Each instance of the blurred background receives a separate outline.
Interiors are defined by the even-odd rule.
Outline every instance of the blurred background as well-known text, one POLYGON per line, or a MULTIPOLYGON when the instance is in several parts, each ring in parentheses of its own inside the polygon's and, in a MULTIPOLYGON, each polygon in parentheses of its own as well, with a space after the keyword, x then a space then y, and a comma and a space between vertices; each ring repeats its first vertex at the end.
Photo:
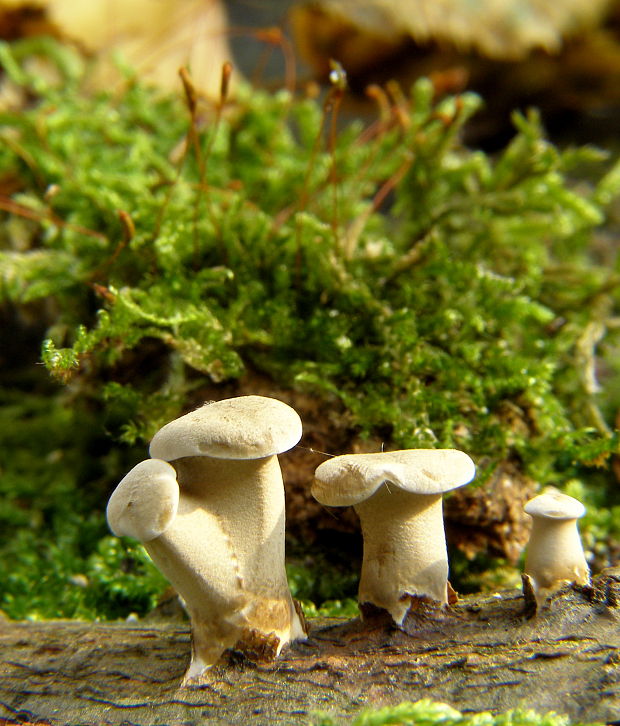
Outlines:
POLYGON ((407 89, 418 76, 430 76, 439 92, 452 93, 473 89, 485 98, 485 108, 468 127, 468 142, 491 149, 501 147, 511 134, 510 111, 535 106, 542 110, 548 131, 556 138, 577 141, 616 137, 620 90, 620 4, 615 0, 565 0, 551 5, 543 0, 404 0, 275 0, 98 0, 77 4, 68 0, 6 0, 0 4, 0 37, 11 39, 37 33, 53 33, 109 60, 119 54, 146 76, 164 87, 176 87, 178 67, 188 63, 196 83, 208 93, 217 93, 222 61, 232 58, 236 72, 252 82, 274 87, 289 81, 301 87, 309 82, 327 83, 333 59, 341 64, 348 76, 347 110, 362 115, 368 105, 366 86, 395 80, 407 89))

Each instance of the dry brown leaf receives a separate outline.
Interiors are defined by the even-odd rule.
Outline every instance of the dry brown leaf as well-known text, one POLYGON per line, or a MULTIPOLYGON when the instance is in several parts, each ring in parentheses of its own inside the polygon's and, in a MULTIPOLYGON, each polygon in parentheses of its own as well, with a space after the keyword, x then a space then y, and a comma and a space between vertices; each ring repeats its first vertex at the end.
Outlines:
MULTIPOLYGON (((329 46, 338 40, 338 51, 343 50, 349 63, 355 67, 368 52, 381 55, 385 46, 397 46, 405 36, 421 44, 432 41, 450 46, 460 51, 476 51, 487 57, 507 60, 524 58, 534 48, 553 53, 560 50, 564 38, 598 23, 610 4, 610 0, 564 0, 558 3, 540 0, 430 0, 369 0, 353 3, 348 0, 322 0, 303 4, 293 9, 293 25, 300 48, 312 61, 317 55, 329 55, 329 46), (356 34, 355 43, 347 42, 356 34), (378 48, 372 49, 372 41, 378 44, 378 48)), ((339 52, 338 57, 346 67, 350 67, 339 52)))
POLYGON ((222 65, 233 58, 228 43, 226 12, 222 0, 91 0, 77 3, 73 0, 0 0, 0 13, 13 12, 21 8, 40 8, 57 34, 97 56, 99 61, 96 82, 106 87, 118 79, 118 72, 114 66, 114 57, 120 57, 138 72, 142 79, 166 89, 179 88, 178 70, 183 66, 187 66, 197 88, 211 96, 219 95, 222 65))

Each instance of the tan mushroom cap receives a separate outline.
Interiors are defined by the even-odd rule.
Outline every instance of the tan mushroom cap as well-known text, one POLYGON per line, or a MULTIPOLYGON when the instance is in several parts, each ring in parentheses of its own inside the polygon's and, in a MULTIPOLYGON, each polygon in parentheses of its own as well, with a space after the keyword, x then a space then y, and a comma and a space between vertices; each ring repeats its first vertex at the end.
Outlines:
POLYGON ((555 520, 564 520, 577 519, 583 516, 586 510, 583 504, 575 498, 557 491, 545 492, 535 497, 527 502, 524 507, 524 511, 529 515, 544 518, 555 520))
POLYGON ((151 457, 169 461, 185 457, 206 456, 223 459, 259 459, 289 450, 300 440, 302 433, 301 419, 295 410, 279 400, 261 396, 252 395, 232 398, 206 404, 199 408, 167 424, 158 431, 151 442, 149 452, 151 457))
POLYGON ((337 456, 322 463, 316 469, 312 495, 321 503, 328 506, 348 506, 357 504, 369 498, 384 484, 397 487, 407 492, 426 495, 440 494, 467 484, 475 475, 475 464, 465 452, 451 449, 412 449, 406 450, 337 456))
POLYGON ((179 501, 179 489, 174 468, 166 462, 158 459, 141 461, 122 479, 108 501, 106 516, 110 528, 115 535, 133 537, 142 542, 147 542, 161 535, 173 521, 177 512, 179 501))

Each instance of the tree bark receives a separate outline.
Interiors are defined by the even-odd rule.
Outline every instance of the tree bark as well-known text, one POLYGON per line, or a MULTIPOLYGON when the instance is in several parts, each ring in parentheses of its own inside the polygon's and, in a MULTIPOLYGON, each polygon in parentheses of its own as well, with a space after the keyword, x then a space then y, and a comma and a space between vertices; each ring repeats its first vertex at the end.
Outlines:
POLYGON ((562 713, 583 721, 618 722, 620 718, 620 567, 598 575, 592 587, 567 587, 551 599, 547 608, 532 614, 532 606, 519 591, 467 597, 443 610, 417 599, 402 631, 393 627, 383 611, 368 613, 365 621, 312 620, 309 639, 289 646, 274 663, 253 663, 245 655, 230 653, 198 683, 181 688, 180 681, 190 658, 190 636, 188 626, 169 624, 55 622, 31 623, 5 621, 0 626, 0 717, 15 722, 85 725, 264 724, 312 723, 313 715, 321 712, 346 721, 362 709, 430 697, 466 712, 484 710, 498 712, 517 707, 562 713))

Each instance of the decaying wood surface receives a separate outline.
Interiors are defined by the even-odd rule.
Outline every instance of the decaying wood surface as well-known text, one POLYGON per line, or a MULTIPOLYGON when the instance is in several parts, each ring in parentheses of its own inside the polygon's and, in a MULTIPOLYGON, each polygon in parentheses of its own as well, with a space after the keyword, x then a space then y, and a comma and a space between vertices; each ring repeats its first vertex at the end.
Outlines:
POLYGON ((10 721, 61 724, 153 725, 158 724, 307 724, 316 721, 315 713, 326 712, 346 723, 360 709, 431 697, 465 711, 501 711, 520 706, 568 714, 574 720, 609 722, 620 721, 620 567, 597 576, 592 588, 567 588, 552 599, 548 608, 528 618, 523 597, 518 591, 462 599, 447 612, 439 612, 420 602, 403 631, 391 627, 379 612, 365 621, 312 621, 308 641, 291 646, 275 663, 254 664, 234 652, 197 684, 181 688, 180 681, 189 659, 190 635, 186 625, 109 624, 74 622, 17 623, 4 621, 0 626, 0 717, 10 721))

